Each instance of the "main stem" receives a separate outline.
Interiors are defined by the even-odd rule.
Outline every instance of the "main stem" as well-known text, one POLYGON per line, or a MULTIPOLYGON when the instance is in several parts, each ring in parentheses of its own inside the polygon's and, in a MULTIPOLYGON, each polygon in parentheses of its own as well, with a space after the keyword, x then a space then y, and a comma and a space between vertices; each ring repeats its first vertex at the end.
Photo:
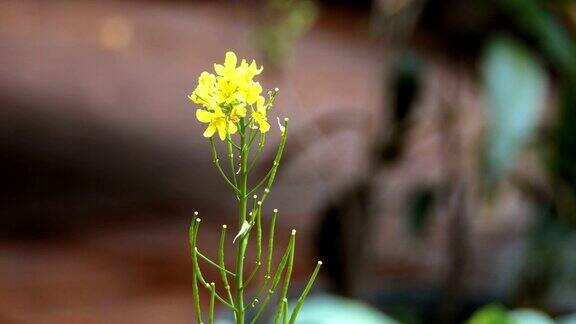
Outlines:
MULTIPOLYGON (((236 324, 245 324, 244 298, 243 275, 245 255, 249 237, 248 233, 240 237, 237 250, 236 269, 236 283, 235 287, 236 291, 236 302, 235 306, 236 310, 236 324)), ((241 141, 240 145, 241 149, 240 168, 240 177, 238 185, 239 193, 238 214, 239 218, 238 229, 242 228, 243 223, 246 219, 247 203, 247 178, 248 174, 247 169, 249 150, 245 136, 245 131, 246 127, 241 127, 241 141)))

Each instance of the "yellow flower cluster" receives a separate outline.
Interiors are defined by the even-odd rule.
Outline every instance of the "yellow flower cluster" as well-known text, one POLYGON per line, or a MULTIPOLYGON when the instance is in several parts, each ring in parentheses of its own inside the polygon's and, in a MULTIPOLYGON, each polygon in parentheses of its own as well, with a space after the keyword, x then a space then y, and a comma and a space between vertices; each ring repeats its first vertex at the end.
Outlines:
POLYGON ((249 64, 243 58, 238 66, 238 60, 236 54, 230 51, 226 53, 224 64, 213 64, 216 75, 208 72, 202 72, 198 80, 198 85, 188 97, 195 103, 204 107, 196 110, 196 116, 199 121, 208 125, 202 136, 211 137, 217 132, 221 140, 225 140, 228 135, 236 133, 239 127, 250 125, 257 128, 263 133, 267 132, 270 126, 267 120, 267 113, 270 103, 266 104, 265 98, 261 96, 262 88, 259 82, 253 81, 254 77, 260 74, 264 68, 258 68, 254 60, 249 64), (250 110, 250 117, 246 119, 248 106, 250 110))

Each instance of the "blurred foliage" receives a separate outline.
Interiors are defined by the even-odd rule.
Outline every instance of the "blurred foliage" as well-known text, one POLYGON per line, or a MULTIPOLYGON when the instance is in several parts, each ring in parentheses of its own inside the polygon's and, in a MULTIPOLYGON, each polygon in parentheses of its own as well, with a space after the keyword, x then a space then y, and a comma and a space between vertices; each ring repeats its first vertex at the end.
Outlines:
MULTIPOLYGON (((517 164, 529 143, 540 158, 544 181, 533 181, 531 171, 519 176, 529 178, 514 183, 532 203, 538 216, 527 236, 529 252, 514 302, 539 307, 551 307, 551 296, 561 282, 576 290, 576 282, 564 280, 567 268, 576 268, 576 264, 567 255, 573 238, 576 220, 576 5, 573 1, 517 0, 473 0, 469 1, 447 0, 407 0, 399 9, 392 12, 381 11, 389 20, 386 26, 404 26, 404 29, 395 29, 390 39, 398 45, 417 48, 422 57, 430 59, 439 54, 450 59, 456 65, 477 74, 476 63, 480 62, 480 79, 488 105, 484 148, 479 156, 483 167, 477 176, 481 182, 491 185, 474 197, 478 204, 487 197, 482 194, 497 194, 496 186, 512 176, 517 177, 517 164), (419 17, 411 25, 404 22, 415 14, 419 17), (549 96, 555 93, 559 95, 557 102, 549 96), (559 92, 547 92, 548 87, 559 92)), ((419 220, 422 215, 413 211, 409 214, 411 222, 419 220)), ((419 198, 412 200, 416 211, 421 210, 419 198)), ((395 1, 378 0, 379 8, 387 8, 384 4, 395 1)))
POLYGON ((360 324, 400 324, 396 320, 381 313, 377 310, 367 305, 357 301, 332 295, 320 294, 309 298, 299 314, 298 323, 305 324, 347 324, 351 323, 360 324))
POLYGON ((468 322, 468 324, 514 324, 509 317, 507 310, 503 306, 495 304, 491 304, 484 307, 475 312, 468 322))
MULTIPOLYGON (((406 226, 415 237, 424 234, 434 212, 434 205, 455 209, 441 211, 450 216, 445 230, 450 246, 464 233, 470 233, 468 219, 474 217, 479 206, 497 201, 486 198, 503 192, 502 188, 514 187, 532 208, 534 219, 525 237, 528 249, 521 274, 514 292, 500 297, 514 306, 531 307, 557 314, 565 311, 554 298, 561 286, 564 300, 568 290, 576 293, 576 275, 570 275, 576 267, 576 257, 572 257, 576 230, 576 2, 567 0, 374 0, 374 23, 381 23, 373 29, 382 31, 392 48, 391 70, 385 81, 387 100, 382 108, 389 116, 379 131, 380 137, 372 145, 373 152, 367 173, 375 174, 401 160, 407 134, 412 130, 411 117, 418 107, 418 97, 424 85, 422 72, 429 62, 439 57, 448 62, 456 73, 466 76, 473 75, 483 91, 486 103, 486 127, 479 141, 484 144, 471 165, 481 165, 476 174, 461 169, 467 168, 451 161, 470 160, 462 143, 475 142, 457 138, 468 134, 456 122, 454 110, 460 110, 459 93, 455 93, 438 107, 442 161, 443 178, 437 185, 421 184, 407 198, 410 206, 406 214, 406 226), (518 167, 528 148, 537 158, 533 165, 518 167), (463 190, 459 196, 455 187, 485 184, 481 190, 463 190)), ((490 306, 476 313, 469 323, 550 323, 545 315, 531 310, 509 311, 499 306, 490 306)), ((455 284, 447 287, 446 312, 463 313, 462 288, 455 284)), ((347 218, 357 218, 360 209, 341 203, 324 214, 325 220, 337 214, 341 224, 348 224, 347 218)), ((356 201, 371 202, 374 196, 372 179, 365 184, 352 189, 339 197, 359 197, 356 201)), ((465 268, 467 249, 465 242, 456 242, 461 248, 449 256, 448 268, 465 268)), ((343 258, 338 264, 349 271, 351 259, 343 258)), ((351 239, 342 234, 332 246, 341 247, 341 242, 351 239)), ((425 320, 445 323, 439 313, 425 320)), ((446 269, 448 282, 454 271, 446 269)))
POLYGON ((262 50, 270 64, 273 64, 276 68, 280 68, 285 60, 293 54, 295 42, 309 30, 315 24, 318 14, 318 9, 314 2, 307 0, 270 0, 267 10, 270 16, 273 20, 261 27, 257 33, 257 45, 262 50))
POLYGON ((546 76, 539 60, 521 43, 508 37, 501 37, 497 36, 490 41, 482 63, 486 95, 488 103, 487 126, 487 141, 485 173, 485 181, 494 182, 500 179, 512 168, 524 146, 534 135, 540 120, 546 92, 547 81, 546 76))
POLYGON ((549 151, 545 151, 549 155, 545 155, 551 175, 554 178, 556 190, 557 189, 555 198, 559 213, 564 217, 569 219, 573 224, 576 223, 576 120, 576 82, 570 81, 568 83, 561 86, 561 93, 558 122, 551 139, 549 151))
POLYGON ((491 304, 484 307, 475 312, 468 322, 468 324, 553 324, 556 322, 547 315, 534 309, 521 309, 509 311, 501 305, 491 304))

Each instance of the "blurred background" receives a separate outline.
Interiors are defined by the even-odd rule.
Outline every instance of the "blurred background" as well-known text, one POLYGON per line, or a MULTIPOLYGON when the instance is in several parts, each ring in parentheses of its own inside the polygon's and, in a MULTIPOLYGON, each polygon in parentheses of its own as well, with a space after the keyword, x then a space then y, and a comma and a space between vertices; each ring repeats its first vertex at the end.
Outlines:
MULTIPOLYGON (((187 99, 201 71, 208 70, 230 50, 266 66, 260 80, 266 90, 277 86, 281 92, 271 117, 291 118, 291 132, 284 160, 267 207, 280 209, 278 240, 285 243, 292 227, 299 232, 294 295, 298 295, 318 259, 325 261, 321 276, 300 317, 300 323, 464 323, 509 323, 510 318, 575 323, 576 299, 576 3, 569 0, 346 0, 178 1, 0 0, 0 323, 193 323, 193 314, 187 230, 193 210, 204 216, 198 245, 209 255, 215 255, 220 224, 235 224, 235 204, 230 192, 211 164, 208 146, 194 116, 195 106, 187 99)), ((264 175, 279 134, 274 131, 257 174, 264 175)), ((230 317, 221 309, 221 324, 230 317)))

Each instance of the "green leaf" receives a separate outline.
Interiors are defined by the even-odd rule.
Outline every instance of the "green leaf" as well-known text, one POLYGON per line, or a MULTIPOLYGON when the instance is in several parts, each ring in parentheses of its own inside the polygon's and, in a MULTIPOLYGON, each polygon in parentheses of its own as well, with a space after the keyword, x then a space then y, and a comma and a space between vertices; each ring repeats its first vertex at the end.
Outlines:
POLYGON ((347 324, 351 323, 360 324, 399 324, 399 322, 371 307, 367 305, 357 301, 333 295, 323 294, 319 294, 308 298, 298 317, 297 323, 304 324, 347 324))
POLYGON ((483 307, 474 313, 467 323, 470 324, 554 324, 555 322, 546 314, 537 310, 531 309, 520 309, 509 311, 501 305, 495 304, 491 304, 483 307))
POLYGON ((483 307, 474 313, 467 323, 470 324, 514 324, 514 322, 510 320, 507 310, 503 306, 496 304, 491 304, 483 307))
POLYGON ((557 320, 557 323, 560 324, 576 324, 576 313, 574 314, 572 314, 563 316, 557 320))
POLYGON ((516 323, 527 324, 553 324, 556 322, 547 315, 539 311, 534 310, 530 309, 519 309, 510 312, 509 315, 512 320, 516 323))
POLYGON ((504 37, 497 37, 490 41, 482 63, 482 69, 488 106, 487 119, 487 129, 485 166, 487 173, 487 180, 490 184, 500 179, 512 168, 522 149, 534 134, 540 119, 546 93, 546 75, 539 60, 528 49, 518 42, 510 38, 504 37))

